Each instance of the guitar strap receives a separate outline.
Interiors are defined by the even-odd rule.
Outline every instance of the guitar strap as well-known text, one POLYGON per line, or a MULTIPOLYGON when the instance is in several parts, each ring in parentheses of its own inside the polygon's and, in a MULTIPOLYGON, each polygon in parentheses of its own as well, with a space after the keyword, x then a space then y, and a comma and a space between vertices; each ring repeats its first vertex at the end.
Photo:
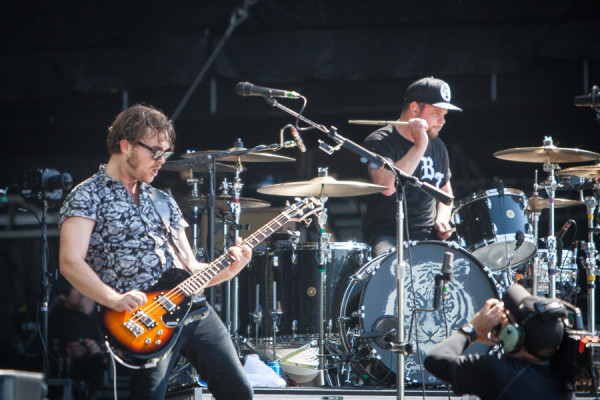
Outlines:
POLYGON ((160 191, 154 188, 151 188, 149 196, 167 231, 168 240, 169 240, 171 244, 176 250, 177 255, 182 263, 190 273, 191 271, 185 260, 186 260, 186 256, 179 245, 177 236, 170 223, 170 209, 166 198, 160 191))

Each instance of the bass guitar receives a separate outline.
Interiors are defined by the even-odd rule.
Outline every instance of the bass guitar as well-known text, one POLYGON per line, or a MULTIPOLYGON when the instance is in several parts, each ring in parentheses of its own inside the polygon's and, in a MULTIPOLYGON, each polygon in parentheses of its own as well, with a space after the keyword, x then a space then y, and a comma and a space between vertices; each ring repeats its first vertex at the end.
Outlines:
MULTIPOLYGON (((149 300, 145 305, 131 312, 113 310, 100 305, 100 328, 104 335, 107 348, 120 363, 131 368, 145 368, 153 366, 160 360, 169 354, 177 340, 183 325, 200 312, 193 310, 194 298, 208 283, 216 275, 234 261, 231 254, 226 252, 202 269, 193 274, 181 269, 173 268, 165 272, 145 294, 149 300)), ((282 213, 241 242, 253 248, 287 223, 291 221, 302 221, 323 209, 323 205, 319 199, 312 197, 307 197, 287 207, 282 213)))

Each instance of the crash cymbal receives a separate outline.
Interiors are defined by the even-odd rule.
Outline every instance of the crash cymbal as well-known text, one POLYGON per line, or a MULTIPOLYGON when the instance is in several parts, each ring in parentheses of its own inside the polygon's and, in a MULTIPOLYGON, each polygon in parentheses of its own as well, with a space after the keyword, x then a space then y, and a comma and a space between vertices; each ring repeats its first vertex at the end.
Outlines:
MULTIPOLYGON (((536 195, 535 195, 528 198, 528 204, 527 209, 530 211, 540 211, 546 209, 550 207, 550 202, 548 198, 542 198, 536 195)), ((554 208, 560 208, 578 205, 583 204, 579 200, 575 200, 559 198, 554 198, 554 208)))
POLYGON ((353 181, 337 181, 335 178, 328 176, 314 178, 309 181, 292 182, 269 185, 256 190, 261 193, 282 196, 291 196, 338 197, 357 196, 371 194, 381 192, 387 189, 387 187, 368 183, 353 181))
POLYGON ((406 121, 399 121, 377 120, 348 120, 348 123, 352 124, 371 125, 389 125, 402 126, 402 125, 406 126, 410 123, 406 121))
MULTIPOLYGON (((163 164, 161 169, 167 171, 175 171, 179 172, 184 171, 189 171, 191 166, 192 171, 199 173, 205 173, 209 171, 204 163, 191 161, 188 163, 175 163, 171 161, 163 164)), ((235 167, 227 164, 219 163, 215 163, 215 173, 235 173, 235 167)))
POLYGON ((495 157, 504 160, 526 162, 544 163, 546 162, 555 163, 576 162, 596 160, 600 159, 600 154, 584 150, 565 148, 559 148, 551 145, 539 147, 529 147, 508 149, 499 151, 494 153, 495 157))
MULTIPOLYGON (((249 198, 245 197, 241 197, 239 200, 242 209, 257 208, 261 208, 270 207, 271 205, 269 202, 257 199, 249 198)), ((196 206, 202 208, 207 207, 207 197, 203 195, 199 197, 186 196, 184 199, 185 203, 190 206, 196 206)), ((224 210, 228 208, 228 203, 234 200, 231 195, 217 195, 216 198, 215 204, 218 209, 224 210)))
MULTIPOLYGON (((237 162, 239 156, 241 162, 292 162, 297 161, 293 158, 265 152, 252 152, 239 155, 229 155, 218 158, 219 161, 224 162, 237 162)), ((194 158, 200 156, 218 153, 222 151, 216 150, 209 150, 203 151, 190 152, 182 155, 183 158, 194 158)), ((248 149, 242 148, 236 148, 238 147, 225 150, 224 152, 233 152, 248 149)))
POLYGON ((600 164, 596 164, 594 165, 573 167, 555 171, 555 175, 570 175, 577 176, 585 178, 594 179, 598 179, 600 176, 600 164))

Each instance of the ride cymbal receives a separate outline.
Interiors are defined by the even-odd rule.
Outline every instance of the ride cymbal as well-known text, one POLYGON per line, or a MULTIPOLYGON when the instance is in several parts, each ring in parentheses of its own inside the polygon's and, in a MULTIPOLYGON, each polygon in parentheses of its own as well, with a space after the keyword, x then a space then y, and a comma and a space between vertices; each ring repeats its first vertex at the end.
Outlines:
POLYGON ((551 145, 539 147, 533 147, 515 148, 498 151, 493 154, 495 158, 512 161, 543 163, 547 162, 552 163, 579 162, 596 160, 600 159, 600 154, 589 151, 573 148, 559 148, 551 145))
POLYGON ((291 196, 338 197, 344 197, 366 195, 381 192, 387 189, 387 187, 373 184, 355 181, 337 181, 335 178, 328 176, 314 178, 309 181, 290 182, 270 185, 259 188, 256 190, 261 193, 282 196, 291 196))
MULTIPOLYGON (((250 152, 239 155, 226 155, 217 159, 221 162, 237 162, 239 157, 241 162, 293 162, 297 160, 293 158, 265 152, 250 152)), ((225 150, 226 151, 213 150, 190 152, 182 155, 183 158, 194 158, 196 157, 224 152, 234 152, 243 150, 247 150, 244 148, 236 148, 238 147, 225 150)))

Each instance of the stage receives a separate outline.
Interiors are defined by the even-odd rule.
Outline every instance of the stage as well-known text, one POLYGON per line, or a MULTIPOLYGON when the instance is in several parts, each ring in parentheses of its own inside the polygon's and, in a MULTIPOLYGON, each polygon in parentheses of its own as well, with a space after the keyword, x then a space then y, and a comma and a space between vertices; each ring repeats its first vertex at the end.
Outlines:
MULTIPOLYGON (((303 388, 292 387, 279 389, 257 388, 254 389, 254 399, 308 399, 331 400, 342 400, 346 399, 361 400, 373 399, 382 400, 388 400, 397 399, 397 395, 396 390, 391 389, 345 388, 303 388)), ((412 389, 405 389, 404 394, 404 399, 408 400, 433 399, 476 399, 476 397, 450 395, 446 389, 426 389, 424 396, 422 390, 412 389)), ((211 394, 204 388, 195 387, 181 390, 168 393, 165 399, 176 400, 209 400, 213 398, 211 394)), ((593 396, 583 393, 577 393, 577 399, 596 399, 593 396)))

